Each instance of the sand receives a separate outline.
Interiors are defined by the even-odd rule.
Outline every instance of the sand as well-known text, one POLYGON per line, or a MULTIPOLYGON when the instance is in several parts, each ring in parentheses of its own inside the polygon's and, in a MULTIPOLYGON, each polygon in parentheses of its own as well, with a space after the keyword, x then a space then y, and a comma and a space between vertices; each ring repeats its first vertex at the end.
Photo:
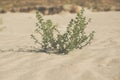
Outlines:
MULTIPOLYGON (((96 32, 95 35, 94 39, 91 44, 84 48, 80 50, 75 50, 66 55, 47 54, 42 52, 34 52, 36 51, 31 52, 30 50, 34 44, 33 40, 29 37, 34 31, 36 19, 35 18, 35 14, 31 13, 14 13, 0 14, 2 18, 4 24, 0 24, 1 27, 5 27, 1 30, 0 35, 0 80, 120 80, 120 12, 94 12, 86 11, 85 15, 88 17, 92 18, 92 21, 88 26, 86 31, 89 33, 93 30, 96 32)), ((62 13, 58 15, 51 15, 43 17, 46 19, 51 19, 54 23, 59 25, 59 30, 64 31, 66 26, 71 18, 74 18, 76 14, 62 13)))

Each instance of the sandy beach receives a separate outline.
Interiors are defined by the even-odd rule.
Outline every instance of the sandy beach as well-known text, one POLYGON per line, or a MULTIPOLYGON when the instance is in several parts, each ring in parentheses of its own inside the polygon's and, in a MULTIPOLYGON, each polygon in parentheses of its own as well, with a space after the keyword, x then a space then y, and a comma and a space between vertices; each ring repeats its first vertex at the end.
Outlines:
MULTIPOLYGON (((4 28, 0 31, 0 80, 120 80, 120 12, 94 12, 86 11, 85 15, 89 18, 93 19, 92 20, 89 24, 86 30, 88 33, 94 30, 96 32, 94 38, 94 39, 91 44, 80 50, 74 50, 67 55, 45 54, 47 53, 31 51, 30 50, 34 44, 33 40, 29 36, 34 32, 36 19, 34 13, 12 13, 0 14, 0 16, 2 19, 2 24, 0 24, 0 28, 4 28)), ((75 18, 76 14, 64 13, 59 14, 46 16, 44 16, 44 19, 51 19, 54 23, 58 25, 58 28, 62 31, 64 31, 67 25, 71 18, 75 18)))

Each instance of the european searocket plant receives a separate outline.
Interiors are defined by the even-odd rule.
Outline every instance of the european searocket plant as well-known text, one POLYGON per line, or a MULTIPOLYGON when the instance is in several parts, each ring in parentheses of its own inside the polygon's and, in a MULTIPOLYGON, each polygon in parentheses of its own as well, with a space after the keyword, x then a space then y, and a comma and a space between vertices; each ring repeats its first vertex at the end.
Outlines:
POLYGON ((66 28, 66 33, 65 31, 62 35, 60 32, 57 28, 57 26, 53 24, 51 20, 44 20, 41 15, 37 10, 36 15, 37 20, 35 32, 36 33, 41 36, 42 39, 41 40, 37 39, 35 35, 33 33, 31 36, 35 43, 40 45, 41 46, 40 49, 45 52, 50 52, 62 54, 67 54, 71 51, 75 49, 81 49, 87 45, 90 44, 91 40, 92 40, 94 35, 94 31, 93 31, 87 35, 85 32, 85 30, 87 26, 91 19, 86 19, 86 17, 84 15, 84 9, 83 9, 78 13, 77 14, 77 15, 75 19, 71 19, 71 20, 66 28))

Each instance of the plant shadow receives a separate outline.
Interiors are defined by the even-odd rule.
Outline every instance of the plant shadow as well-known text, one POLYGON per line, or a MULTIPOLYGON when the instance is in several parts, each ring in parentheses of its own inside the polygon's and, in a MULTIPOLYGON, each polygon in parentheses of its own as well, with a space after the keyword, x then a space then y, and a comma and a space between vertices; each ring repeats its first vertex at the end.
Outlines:
POLYGON ((31 47, 33 48, 29 47, 25 47, 27 48, 22 47, 21 48, 13 49, 15 48, 11 49, 0 49, 0 52, 4 53, 7 52, 23 52, 28 53, 26 52, 31 53, 38 53, 42 54, 40 53, 53 54, 60 55, 64 55, 64 53, 60 53, 56 51, 48 50, 44 50, 40 48, 31 47))

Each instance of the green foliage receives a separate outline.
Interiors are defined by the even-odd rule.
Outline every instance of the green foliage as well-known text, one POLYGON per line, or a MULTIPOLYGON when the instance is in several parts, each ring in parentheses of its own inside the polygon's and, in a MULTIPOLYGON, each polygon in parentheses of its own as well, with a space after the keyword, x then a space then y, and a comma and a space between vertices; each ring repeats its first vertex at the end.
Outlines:
POLYGON ((62 53, 66 54, 72 50, 74 49, 78 49, 78 48, 80 49, 90 43, 93 38, 94 34, 94 31, 92 32, 88 35, 86 35, 85 30, 86 27, 90 21, 90 18, 87 22, 85 15, 84 17, 84 9, 82 9, 80 13, 78 13, 76 18, 75 19, 71 19, 71 20, 68 25, 66 32, 64 34, 60 34, 60 33, 57 29, 55 25, 54 26, 51 20, 44 21, 44 20, 38 11, 36 14, 36 17, 38 21, 36 24, 36 28, 37 27, 35 31, 37 33, 41 35, 42 37, 42 41, 40 42, 32 33, 31 37, 32 35, 32 38, 36 41, 34 42, 40 44, 43 50, 47 52, 49 52, 49 50, 54 51, 56 51, 58 53, 62 53), (57 35, 55 38, 54 33, 54 31, 57 35))
POLYGON ((43 47, 41 48, 45 50, 45 51, 49 49, 50 49, 54 48, 52 49, 56 48, 56 44, 57 46, 55 38, 53 36, 53 32, 56 31, 57 31, 56 26, 52 24, 51 20, 44 21, 42 17, 39 12, 36 12, 36 17, 38 21, 36 24, 36 28, 35 32, 41 35, 42 37, 42 43, 37 40, 34 36, 35 35, 31 35, 32 37, 35 41, 35 43, 37 43, 41 45, 43 47))

